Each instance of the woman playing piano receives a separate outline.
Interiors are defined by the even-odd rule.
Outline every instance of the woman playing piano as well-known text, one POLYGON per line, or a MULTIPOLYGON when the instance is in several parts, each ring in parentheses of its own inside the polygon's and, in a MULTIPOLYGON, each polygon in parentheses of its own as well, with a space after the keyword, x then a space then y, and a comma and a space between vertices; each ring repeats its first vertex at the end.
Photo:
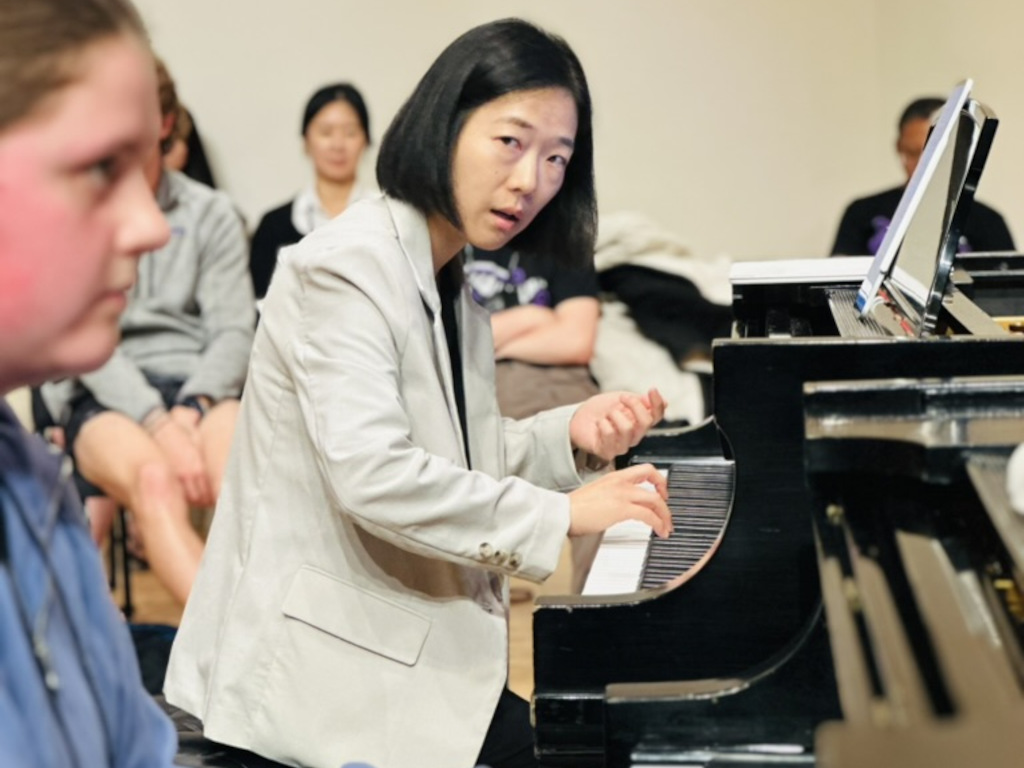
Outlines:
POLYGON ((641 519, 665 536, 671 529, 664 480, 650 465, 621 470, 579 489, 572 450, 607 461, 634 445, 665 410, 659 394, 608 393, 521 421, 501 420, 494 395, 494 355, 488 316, 462 287, 460 254, 466 244, 493 250, 512 242, 521 250, 563 254, 567 261, 591 258, 595 225, 590 99, 582 68, 565 42, 518 19, 477 26, 443 51, 398 114, 382 142, 377 168, 382 195, 359 203, 284 254, 264 304, 228 472, 202 564, 173 652, 165 690, 168 700, 203 719, 206 738, 239 746, 289 764, 328 768, 359 759, 381 768, 456 768, 482 762, 495 768, 536 765, 526 703, 506 690, 508 575, 541 581, 555 568, 566 534, 597 532, 625 518, 641 519))

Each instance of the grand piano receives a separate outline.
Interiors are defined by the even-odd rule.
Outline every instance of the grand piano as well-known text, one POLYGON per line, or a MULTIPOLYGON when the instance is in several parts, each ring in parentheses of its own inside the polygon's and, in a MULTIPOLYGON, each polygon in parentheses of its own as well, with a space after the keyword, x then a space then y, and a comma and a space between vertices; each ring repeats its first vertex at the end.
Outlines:
POLYGON ((822 591, 814 524, 815 502, 804 467, 804 384, 821 381, 1024 374, 1024 340, 968 296, 984 292, 985 279, 953 278, 957 242, 995 125, 990 113, 968 97, 970 84, 957 88, 940 117, 890 232, 889 260, 814 260, 814 264, 756 265, 733 276, 734 334, 713 344, 714 416, 699 427, 647 437, 626 460, 654 462, 687 490, 669 500, 678 510, 676 544, 696 550, 682 557, 647 546, 635 582, 622 593, 540 598, 534 616, 534 714, 538 753, 544 766, 814 765, 815 734, 824 721, 841 721, 843 710, 822 591), (703 520, 719 516, 719 529, 694 544, 688 529, 695 497, 703 520), (710 478, 708 487, 693 489, 702 476, 710 478))

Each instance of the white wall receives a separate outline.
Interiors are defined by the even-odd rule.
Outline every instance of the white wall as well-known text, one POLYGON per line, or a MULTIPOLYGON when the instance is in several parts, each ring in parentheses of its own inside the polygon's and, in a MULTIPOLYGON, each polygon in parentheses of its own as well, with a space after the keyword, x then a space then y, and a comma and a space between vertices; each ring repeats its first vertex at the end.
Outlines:
MULTIPOLYGON (((945 94, 965 75, 976 78, 976 95, 994 107, 1003 121, 979 196, 1002 210, 1024 243, 1024 210, 1015 191, 1024 152, 1024 112, 1010 35, 1024 23, 1024 6, 1009 0, 805 0, 606 0, 369 0, 136 0, 150 26, 155 46, 177 79, 181 96, 196 116, 219 179, 254 226, 262 211, 289 198, 309 177, 298 134, 302 105, 315 87, 332 80, 352 80, 367 98, 375 141, 436 54, 459 33, 480 22, 511 15, 526 17, 567 38, 582 60, 594 95, 598 185, 601 211, 641 210, 688 241, 697 253, 728 253, 737 258, 825 255, 842 208, 851 198, 901 181, 893 146, 897 114, 910 98, 927 93, 945 94)), ((364 172, 372 173, 372 152, 364 172)))
POLYGON ((945 93, 953 82, 970 76, 975 82, 974 96, 992 108, 1000 120, 993 147, 979 189, 979 198, 994 205, 1006 217, 1019 249, 1024 250, 1024 148, 1024 90, 1021 80, 1024 69, 1020 54, 1020 33, 1024 25, 1024 5, 1013 0, 975 0, 969 3, 950 0, 894 0, 886 13, 886 23, 880 30, 882 69, 892 74, 882 85, 884 102, 890 110, 898 110, 907 93, 930 91, 945 93))

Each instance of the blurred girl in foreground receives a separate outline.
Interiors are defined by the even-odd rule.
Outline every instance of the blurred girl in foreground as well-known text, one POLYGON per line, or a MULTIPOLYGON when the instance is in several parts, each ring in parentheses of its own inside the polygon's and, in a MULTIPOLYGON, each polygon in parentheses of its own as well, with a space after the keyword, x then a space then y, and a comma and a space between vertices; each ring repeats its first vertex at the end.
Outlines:
MULTIPOLYGON (((144 176, 144 163, 156 148, 160 120, 152 55, 135 8, 123 0, 0 0, 0 394, 47 379, 95 370, 112 354, 119 339, 118 320, 135 277, 138 257, 166 241, 169 233, 144 176)), ((172 726, 144 691, 129 634, 110 597, 98 553, 89 536, 67 465, 23 432, 7 405, 0 406, 0 765, 40 768, 144 768, 171 766, 176 743, 172 726)))

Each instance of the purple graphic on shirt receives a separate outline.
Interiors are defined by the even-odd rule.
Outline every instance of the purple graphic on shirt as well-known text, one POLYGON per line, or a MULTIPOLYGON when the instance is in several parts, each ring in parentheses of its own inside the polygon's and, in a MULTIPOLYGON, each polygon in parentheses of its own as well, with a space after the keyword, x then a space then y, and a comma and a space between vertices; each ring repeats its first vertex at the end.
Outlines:
POLYGON ((882 216, 875 216, 871 221, 874 232, 867 242, 868 252, 872 255, 876 254, 880 246, 891 223, 889 218, 882 216))
MULTIPOLYGON (((872 255, 876 254, 880 247, 891 223, 891 220, 883 216, 875 216, 871 221, 874 232, 867 242, 868 253, 872 255)), ((965 236, 961 236, 958 241, 957 248, 958 253, 968 253, 972 251, 972 248, 965 236)))
POLYGON ((519 257, 515 252, 508 267, 490 261, 473 259, 465 263, 465 274, 473 297, 476 302, 492 312, 511 307, 529 304, 548 307, 552 307, 552 296, 545 278, 531 275, 523 267, 518 265, 519 257))

